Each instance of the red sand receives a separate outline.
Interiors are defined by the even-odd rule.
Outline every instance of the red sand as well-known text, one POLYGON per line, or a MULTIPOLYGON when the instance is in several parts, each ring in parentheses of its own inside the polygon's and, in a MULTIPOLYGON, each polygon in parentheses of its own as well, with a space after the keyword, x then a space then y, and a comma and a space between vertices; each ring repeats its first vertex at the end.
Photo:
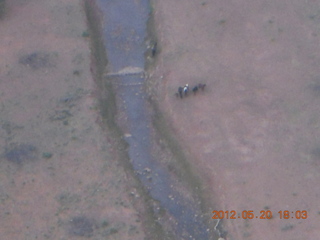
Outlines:
MULTIPOLYGON (((234 239, 319 239, 320 234, 319 195, 320 166, 319 117, 320 84, 319 59, 319 4, 315 1, 293 1, 289 3, 274 1, 191 1, 163 0, 156 2, 155 13, 160 51, 152 76, 159 91, 159 99, 161 106, 192 163, 205 182, 205 194, 213 201, 215 210, 236 211, 252 210, 259 216, 260 211, 269 208, 273 214, 273 219, 231 220, 224 219, 223 223, 229 240, 234 239), (192 86, 200 82, 208 84, 205 92, 181 100, 174 97, 178 86, 188 83, 192 86), (279 219, 279 210, 308 210, 308 219, 279 219)), ((93 92, 95 87, 89 70, 90 62, 89 40, 81 36, 86 30, 85 16, 79 1, 68 1, 31 0, 27 2, 13 0, 8 2, 8 10, 4 19, 0 21, 0 146, 1 150, 0 173, 0 232, 3 239, 78 239, 79 235, 90 236, 94 239, 143 239, 144 235, 140 217, 128 194, 135 191, 124 170, 115 161, 115 153, 96 120, 99 116, 93 92)))
POLYGON ((284 239, 320 239, 319 185, 320 179, 319 105, 320 97, 319 63, 320 55, 319 36, 320 32, 318 26, 320 5, 316 1, 281 3, 277 1, 185 1, 164 0, 155 2, 155 13, 160 51, 156 68, 150 75, 159 91, 158 97, 162 108, 180 140, 184 148, 188 150, 190 161, 204 179, 206 192, 217 205, 212 206, 212 210, 237 211, 253 210, 258 218, 261 210, 270 209, 274 215, 271 220, 255 218, 251 220, 235 219, 223 220, 224 228, 228 232, 227 239, 284 239), (183 99, 177 99, 174 95, 178 88, 187 83, 191 86, 200 83, 207 83, 205 92, 183 99), (297 219, 291 214, 289 219, 280 219, 279 212, 286 210, 292 212, 306 210, 308 214, 308 219, 297 219))
POLYGON ((85 13, 80 1, 64 0, 53 1, 49 0, 35 0, 25 1, 13 0, 7 2, 7 13, 4 19, 0 21, 0 147, 0 225, 1 239, 78 239, 82 236, 94 239, 141 239, 145 237, 138 211, 134 208, 130 193, 135 191, 131 179, 128 179, 123 168, 117 164, 115 152, 108 142, 108 134, 96 123, 99 116, 98 105, 93 94, 95 87, 90 71, 90 59, 89 38, 84 37, 87 30, 85 13))

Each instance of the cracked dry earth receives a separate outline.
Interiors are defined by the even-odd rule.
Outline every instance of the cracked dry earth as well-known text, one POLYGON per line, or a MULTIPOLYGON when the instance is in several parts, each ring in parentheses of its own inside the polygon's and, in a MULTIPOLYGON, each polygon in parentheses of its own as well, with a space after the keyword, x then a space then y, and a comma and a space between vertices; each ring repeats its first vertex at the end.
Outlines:
POLYGON ((96 99, 94 95, 95 86, 90 71, 90 52, 85 13, 81 1, 63 0, 33 0, 27 1, 14 0, 6 2, 6 12, 0 23, 0 179, 0 225, 1 239, 77 239, 81 238, 100 239, 145 239, 141 223, 141 219, 133 205, 132 196, 128 194, 135 191, 132 181, 125 173, 124 169, 118 164, 116 151, 112 147, 108 138, 108 132, 99 126, 99 117, 96 99))

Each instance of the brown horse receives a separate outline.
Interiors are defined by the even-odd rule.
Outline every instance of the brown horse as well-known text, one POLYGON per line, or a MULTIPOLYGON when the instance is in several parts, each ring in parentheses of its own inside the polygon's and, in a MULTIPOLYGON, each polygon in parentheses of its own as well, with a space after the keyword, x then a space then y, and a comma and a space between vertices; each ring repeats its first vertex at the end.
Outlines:
POLYGON ((202 90, 203 91, 206 86, 206 84, 203 84, 199 83, 198 86, 198 88, 202 90))

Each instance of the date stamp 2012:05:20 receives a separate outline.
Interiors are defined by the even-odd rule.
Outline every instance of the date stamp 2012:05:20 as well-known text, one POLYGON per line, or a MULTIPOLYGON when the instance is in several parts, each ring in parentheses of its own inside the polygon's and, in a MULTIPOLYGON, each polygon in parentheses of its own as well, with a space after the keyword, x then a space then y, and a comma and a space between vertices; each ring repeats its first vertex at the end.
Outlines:
MULTIPOLYGON (((258 213, 256 213, 252 210, 246 210, 239 212, 238 212, 234 210, 229 211, 216 210, 212 211, 213 214, 212 219, 270 219, 274 218, 274 213, 270 210, 262 210, 258 213)), ((279 210, 276 215, 281 219, 307 219, 309 213, 305 210, 298 210, 294 211, 284 210, 285 211, 279 210)))

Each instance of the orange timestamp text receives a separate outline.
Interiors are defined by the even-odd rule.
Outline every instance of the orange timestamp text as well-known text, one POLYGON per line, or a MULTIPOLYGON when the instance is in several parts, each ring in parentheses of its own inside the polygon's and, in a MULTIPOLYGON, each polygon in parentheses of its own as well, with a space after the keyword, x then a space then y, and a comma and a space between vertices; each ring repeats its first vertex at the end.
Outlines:
MULTIPOLYGON (((234 210, 229 211, 216 210, 212 211, 213 214, 212 219, 271 219, 273 218, 273 214, 271 210, 262 210, 258 213, 256 213, 252 210, 246 210, 239 212, 238 212, 234 210)), ((277 217, 278 215, 280 219, 307 219, 309 213, 305 210, 299 210, 293 211, 285 210, 283 211, 281 210, 277 212, 277 217)))

